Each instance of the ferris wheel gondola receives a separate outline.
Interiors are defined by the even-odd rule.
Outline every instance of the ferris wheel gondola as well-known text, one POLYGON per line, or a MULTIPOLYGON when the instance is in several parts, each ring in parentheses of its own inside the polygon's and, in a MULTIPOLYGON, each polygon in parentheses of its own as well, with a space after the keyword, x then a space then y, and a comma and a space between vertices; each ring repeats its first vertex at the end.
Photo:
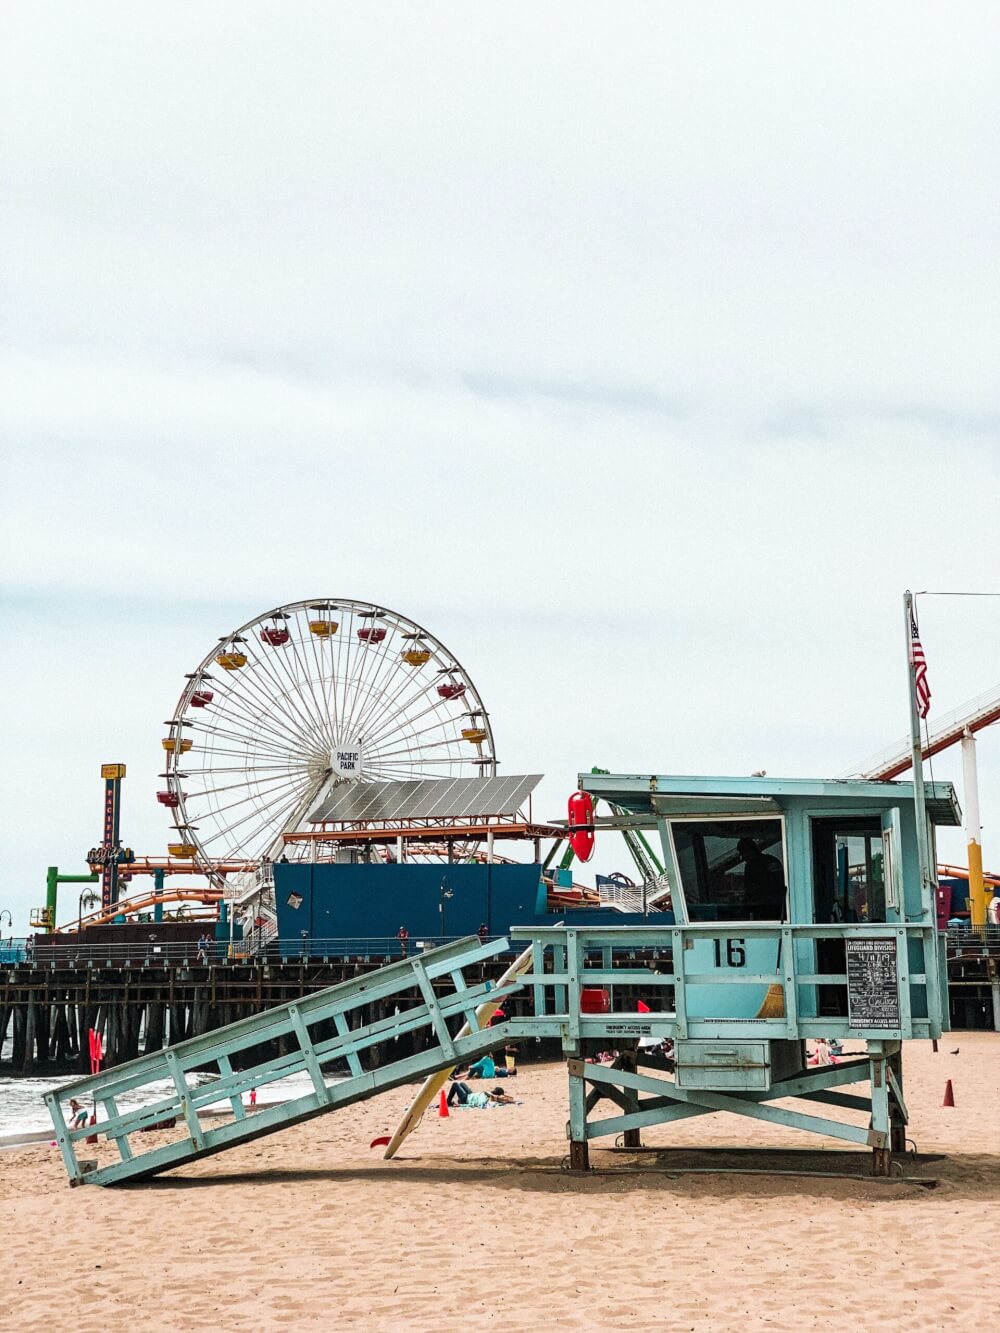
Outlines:
POLYGON ((222 637, 187 678, 163 739, 166 787, 156 797, 174 818, 173 828, 203 872, 218 883, 215 864, 259 866, 282 856, 308 856, 303 845, 285 844, 284 835, 300 827, 323 791, 336 784, 493 775, 497 765, 489 716, 466 670, 440 640, 410 619, 385 607, 346 598, 296 602, 270 610, 222 637))

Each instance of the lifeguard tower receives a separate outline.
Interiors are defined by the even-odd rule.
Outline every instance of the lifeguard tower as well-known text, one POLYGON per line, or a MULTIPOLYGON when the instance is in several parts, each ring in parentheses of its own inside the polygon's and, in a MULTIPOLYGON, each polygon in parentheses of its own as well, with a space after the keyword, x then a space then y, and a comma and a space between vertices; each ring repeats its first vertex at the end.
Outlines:
MULTIPOLYGON (((901 1045, 906 1038, 936 1038, 943 1032, 945 984, 928 859, 935 826, 959 824, 960 814, 951 784, 929 784, 917 795, 909 783, 581 774, 581 787, 617 808, 602 824, 658 832, 673 904, 625 924, 512 924, 508 938, 457 940, 46 1094, 71 1183, 110 1183, 155 1174, 420 1078, 427 1080, 415 1107, 424 1106, 457 1065, 514 1040, 559 1039, 568 1064, 570 1166, 585 1171, 592 1141, 621 1135, 624 1148, 639 1148, 642 1130, 722 1110, 872 1148, 873 1174, 887 1176, 907 1140, 901 1045), (241 1102, 245 1092, 295 1072, 309 1075, 308 1092, 250 1117, 241 1102), (865 1043, 861 1053, 838 1064, 809 1066, 805 1040, 820 1037, 865 1043), (119 1162, 78 1161, 75 1146, 88 1136, 111 1139, 119 1146, 119 1162), (94 1126, 67 1126, 64 1105, 71 1096, 94 1101, 104 1112, 94 1126), (474 973, 484 959, 520 953, 496 986, 474 973), (231 1103, 233 1119, 214 1128, 201 1124, 198 1110, 221 1099, 231 1103), (142 1130, 177 1125, 172 1143, 144 1146, 142 1130), (396 1041, 423 1030, 414 1053, 400 1053, 396 1041), (618 1053, 610 1066, 586 1058, 609 1048, 618 1053), (118 1097, 128 1094, 143 1104, 120 1108, 118 1097), (267 1042, 277 1043, 281 1054, 260 1057, 267 1042), (920 809, 926 809, 925 846, 921 847, 920 809), (506 1000, 504 1021, 488 1021, 506 1000), (348 1076, 330 1077, 338 1061, 348 1076)), ((412 1107, 393 1144, 420 1119, 412 1107)))
MULTIPOLYGON (((722 1109, 872 1147, 874 1174, 889 1174, 891 1153, 904 1150, 906 1117, 900 1044, 907 1038, 939 1038, 945 1025, 946 985, 929 864, 919 846, 917 808, 926 808, 928 850, 933 848, 934 826, 960 824, 960 811, 950 783, 926 784, 917 799, 910 783, 580 774, 580 787, 620 811, 601 825, 658 832, 672 895, 673 922, 661 926, 529 931, 536 950, 549 945, 565 978, 569 1012, 563 1045, 569 1059, 571 1163, 586 1169, 590 1141, 613 1134, 637 1147, 641 1129, 722 1109), (865 1043, 865 1053, 831 1065, 807 1065, 806 1039, 819 1037, 865 1043), (867 1125, 827 1119, 787 1104, 787 1099, 869 1113, 867 1125), (591 1037, 623 1048, 623 1056, 611 1068, 584 1060, 591 1037), (625 983, 644 988, 650 1012, 625 1012, 615 998, 625 983), (675 1040, 672 1060, 651 1051, 660 1036, 675 1040), (609 1099, 620 1113, 601 1119, 591 1113, 609 1099), (861 1081, 870 1085, 867 1097, 840 1090, 861 1081)), ((556 1015, 535 965, 535 1022, 556 1015)))

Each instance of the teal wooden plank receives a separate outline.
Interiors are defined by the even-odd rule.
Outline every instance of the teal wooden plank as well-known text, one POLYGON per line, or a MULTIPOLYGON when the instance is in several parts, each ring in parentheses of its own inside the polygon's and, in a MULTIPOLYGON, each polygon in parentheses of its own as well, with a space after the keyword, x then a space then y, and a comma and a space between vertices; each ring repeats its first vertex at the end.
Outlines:
POLYGON ((72 1139, 58 1099, 50 1091, 44 1098, 53 1120, 56 1139, 71 1185, 81 1183, 82 1171, 77 1161, 72 1139))
POLYGON ((585 1142, 587 1135, 587 1116, 585 1083, 582 1077, 574 1071, 579 1061, 570 1061, 568 1065, 568 1084, 569 1118, 567 1125, 567 1139, 578 1142, 585 1142))
POLYGON ((675 1014, 675 1037, 685 1038, 690 1035, 687 1017, 684 944, 684 928, 676 928, 672 930, 673 969, 675 984, 674 1000, 675 1014))
POLYGON ((834 1090, 821 1089, 811 1093, 802 1094, 803 1100, 864 1112, 870 1115, 871 1111, 871 1101, 870 1097, 854 1095, 834 1090))
POLYGON ((891 1066, 886 1062, 885 1068, 889 1086, 900 1108, 905 1123, 909 1123, 909 1113, 904 1099, 902 1094, 902 1090, 891 1066))
MULTIPOLYGON (((565 941, 567 932, 563 932, 563 943, 554 948, 554 971, 559 971, 565 976, 568 972, 568 949, 565 941)), ((567 985, 557 985, 553 992, 555 1010, 562 1014, 569 1014, 569 991, 567 985)))
POLYGON ((176 1056, 168 1049, 165 1053, 165 1057, 168 1068, 177 1088, 181 1111, 187 1125, 188 1131, 192 1144, 197 1148, 203 1147, 203 1138, 195 1107, 192 1104, 184 1074, 180 1067, 176 1056))
POLYGON ((871 1135, 868 1140, 871 1146, 877 1148, 887 1148, 889 1144, 891 1127, 889 1105, 889 1089, 886 1074, 887 1063, 884 1058, 878 1057, 871 1060, 871 1135))
MULTIPOLYGON (((246 1119, 246 1114, 241 1095, 233 1095, 230 1091, 229 1100, 234 1116, 238 1119, 246 1119)), ((234 1074, 231 1064, 227 1056, 221 1055, 218 1059, 220 1071, 227 1085, 232 1083, 234 1074)))
POLYGON ((455 1054, 451 1036, 430 980, 423 968, 417 964, 414 969, 418 985, 425 1002, 431 1025, 439 1044, 450 1058, 455 1054))
POLYGON ((716 1110, 725 1110, 751 1119, 755 1119, 862 1144, 870 1144, 869 1131, 843 1122, 825 1120, 785 1108, 708 1091, 677 1088, 675 1094, 679 1099, 716 1110))
MULTIPOLYGON (((133 1156, 127 1134, 108 1135, 114 1138, 121 1158, 129 1159, 133 1156)), ((110 1097, 101 1098, 107 1120, 113 1122, 118 1120, 119 1114, 114 1099, 110 1097)))
POLYGON ((911 983, 909 975, 909 951, 906 930, 902 928, 897 931, 897 946, 895 951, 897 988, 899 999, 901 1033, 908 1037, 911 1032, 911 983))
POLYGON ((692 972, 684 974, 684 982, 686 986, 698 985, 719 987, 723 984, 727 987, 737 985, 768 985, 781 983, 782 977, 777 972, 761 973, 746 973, 740 972, 726 973, 724 983, 720 981, 719 971, 703 973, 692 972))
POLYGON ((653 1098, 640 1102, 640 1111, 587 1121, 587 1140, 620 1134, 630 1129, 641 1129, 714 1113, 708 1108, 674 1102, 667 1098, 653 1098))
POLYGON ((567 988, 569 997, 566 1011, 568 1016, 567 1033, 570 1045, 575 1049, 579 1041, 581 1030, 580 997, 582 965, 580 943, 577 931, 571 930, 567 932, 566 955, 567 988))
POLYGON ((795 941, 792 930, 786 926, 781 933, 780 956, 780 968, 782 976, 786 1027, 790 1038, 795 1038, 798 1025, 798 984, 796 974, 795 941))
POLYGON ((359 1056, 353 1042, 353 1036, 346 1016, 342 1011, 334 1015, 334 1020, 338 1036, 345 1039, 341 1051, 342 1056, 346 1059, 352 1077, 360 1077, 363 1071, 359 1056))
POLYGON ((328 1100, 328 1091, 319 1062, 316 1056, 307 1027, 297 1006, 293 1004, 289 1008, 289 1015, 298 1040, 303 1064, 311 1079, 318 1098, 322 1101, 328 1100))
POLYGON ((533 1002, 533 1008, 535 1016, 540 1018, 545 1016, 547 1010, 546 1006, 547 998, 545 985, 542 979, 545 971, 545 947, 541 940, 535 939, 532 944, 532 967, 531 971, 533 1002))

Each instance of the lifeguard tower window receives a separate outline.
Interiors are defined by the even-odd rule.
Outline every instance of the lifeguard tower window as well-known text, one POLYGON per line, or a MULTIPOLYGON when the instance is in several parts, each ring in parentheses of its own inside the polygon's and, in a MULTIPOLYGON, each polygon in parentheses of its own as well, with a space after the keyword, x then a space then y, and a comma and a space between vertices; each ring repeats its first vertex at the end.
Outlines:
POLYGON ((826 820, 813 820, 814 917, 818 924, 885 923, 886 917, 883 840, 881 824, 878 819, 826 820))
POLYGON ((783 821, 775 819, 692 821, 671 821, 670 829, 688 918, 691 922, 723 920, 784 920, 786 904, 786 881, 783 844, 783 821))

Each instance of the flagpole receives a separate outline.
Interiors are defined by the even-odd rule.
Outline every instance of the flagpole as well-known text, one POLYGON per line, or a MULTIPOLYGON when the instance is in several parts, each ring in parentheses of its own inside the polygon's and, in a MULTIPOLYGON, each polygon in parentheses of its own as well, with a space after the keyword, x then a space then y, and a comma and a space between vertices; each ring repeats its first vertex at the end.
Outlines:
POLYGON ((915 620, 913 608, 913 595, 908 589, 904 595, 904 615, 907 652, 907 668, 912 764, 918 859, 921 885, 921 915, 925 917, 930 914, 932 919, 936 919, 936 906, 933 893, 934 883, 930 863, 928 828, 923 773, 923 760, 920 736, 920 723, 916 687, 916 674, 913 662, 913 645, 912 626, 915 620))

